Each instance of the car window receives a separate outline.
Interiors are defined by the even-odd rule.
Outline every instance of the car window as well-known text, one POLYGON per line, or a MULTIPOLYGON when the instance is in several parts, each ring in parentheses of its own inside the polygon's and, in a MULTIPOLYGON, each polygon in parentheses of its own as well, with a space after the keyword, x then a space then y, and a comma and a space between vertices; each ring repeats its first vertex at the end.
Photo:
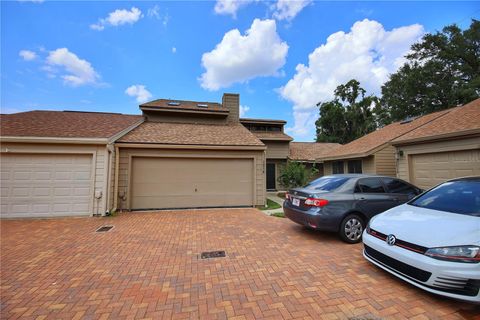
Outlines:
POLYGON ((453 181, 444 183, 440 185, 409 202, 409 204, 418 207, 442 211, 476 216, 480 216, 480 181, 468 180, 462 180, 458 181, 453 181))
POLYGON ((394 193, 412 195, 416 195, 417 193, 417 189, 416 189, 412 186, 397 179, 391 178, 382 178, 382 180, 389 193, 394 193))
POLYGON ((382 183, 380 179, 378 178, 364 178, 359 180, 355 189, 355 192, 368 193, 385 193, 385 191, 382 183))
POLYGON ((323 177, 318 179, 317 179, 306 185, 306 188, 312 188, 318 190, 328 191, 332 191, 338 188, 344 184, 348 179, 349 178, 343 177, 323 177))

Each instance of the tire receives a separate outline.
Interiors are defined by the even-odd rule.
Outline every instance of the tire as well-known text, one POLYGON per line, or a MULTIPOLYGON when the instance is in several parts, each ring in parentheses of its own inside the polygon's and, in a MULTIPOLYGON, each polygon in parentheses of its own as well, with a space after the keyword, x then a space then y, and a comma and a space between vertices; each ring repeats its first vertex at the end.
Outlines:
POLYGON ((355 214, 350 214, 344 218, 340 226, 339 234, 342 240, 345 242, 352 244, 360 242, 362 238, 362 234, 365 227, 365 223, 359 215, 355 214))

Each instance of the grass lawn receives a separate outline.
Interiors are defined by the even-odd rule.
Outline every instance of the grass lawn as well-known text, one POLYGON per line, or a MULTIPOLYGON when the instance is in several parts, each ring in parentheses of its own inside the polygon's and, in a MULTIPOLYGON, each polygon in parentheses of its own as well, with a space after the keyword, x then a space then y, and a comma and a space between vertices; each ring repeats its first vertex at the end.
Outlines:
POLYGON ((267 199, 267 205, 259 208, 261 210, 269 210, 278 209, 282 207, 281 205, 269 199, 267 199))

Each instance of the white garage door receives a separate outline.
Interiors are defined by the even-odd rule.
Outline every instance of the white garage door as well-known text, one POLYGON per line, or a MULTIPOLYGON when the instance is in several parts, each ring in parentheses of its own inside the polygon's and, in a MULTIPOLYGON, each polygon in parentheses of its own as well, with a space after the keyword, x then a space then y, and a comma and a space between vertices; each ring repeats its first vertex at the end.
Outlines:
POLYGON ((218 159, 186 158, 174 158, 134 157, 132 165, 132 200, 131 205, 132 209, 184 208, 211 207, 238 206, 253 206, 253 180, 254 170, 253 159, 218 159))
POLYGON ((412 155, 412 166, 411 168, 413 177, 412 182, 420 188, 427 189, 445 181, 449 179, 460 177, 476 175, 480 175, 480 150, 466 150, 464 151, 447 152, 412 155))
POLYGON ((21 154, 1 154, 1 217, 47 217, 54 216, 87 215, 91 214, 92 192, 92 155, 73 155, 21 154))

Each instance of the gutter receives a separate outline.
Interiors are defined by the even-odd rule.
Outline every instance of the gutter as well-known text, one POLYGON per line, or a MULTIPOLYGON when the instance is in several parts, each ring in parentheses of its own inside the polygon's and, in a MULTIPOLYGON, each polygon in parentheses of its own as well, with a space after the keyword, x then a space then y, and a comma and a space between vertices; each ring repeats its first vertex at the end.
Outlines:
POLYGON ((166 149, 191 149, 214 150, 265 150, 268 148, 264 145, 258 145, 246 146, 224 145, 183 145, 169 144, 147 143, 129 143, 122 142, 118 143, 114 143, 116 147, 129 148, 143 148, 154 149, 152 148, 159 149, 161 148, 166 149))
POLYGON ((32 137, 10 136, 0 136, 0 142, 27 143, 49 143, 62 144, 66 143, 71 144, 108 144, 109 140, 106 138, 78 138, 56 137, 32 137))
POLYGON ((435 141, 446 140, 450 140, 456 138, 461 138, 470 136, 474 137, 480 134, 480 129, 473 129, 471 130, 467 130, 458 132, 454 132, 443 134, 433 136, 421 137, 417 138, 407 139, 397 141, 393 141, 390 143, 394 146, 404 145, 416 143, 420 143, 424 142, 426 143, 435 141))

